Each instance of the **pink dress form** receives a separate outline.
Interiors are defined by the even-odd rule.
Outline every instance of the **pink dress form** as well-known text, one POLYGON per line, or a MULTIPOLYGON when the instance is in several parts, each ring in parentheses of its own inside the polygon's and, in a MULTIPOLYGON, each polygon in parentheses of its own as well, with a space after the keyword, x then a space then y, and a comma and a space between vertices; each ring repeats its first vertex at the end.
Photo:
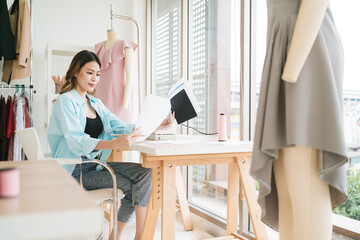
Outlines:
POLYGON ((134 50, 134 52, 138 45, 133 42, 125 40, 119 40, 116 44, 107 50, 104 48, 106 41, 101 42, 95 45, 95 51, 101 61, 101 71, 100 80, 96 88, 96 97, 100 99, 108 109, 123 121, 127 122, 131 122, 131 102, 126 110, 122 107, 123 101, 126 78, 125 69, 125 48, 130 48, 134 50))

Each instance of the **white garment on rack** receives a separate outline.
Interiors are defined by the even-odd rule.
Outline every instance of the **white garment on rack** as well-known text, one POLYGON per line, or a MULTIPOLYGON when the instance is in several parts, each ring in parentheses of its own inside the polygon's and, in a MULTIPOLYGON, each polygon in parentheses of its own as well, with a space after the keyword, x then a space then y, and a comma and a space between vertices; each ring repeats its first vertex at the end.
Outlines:
MULTIPOLYGON (((25 113, 24 115, 25 110, 25 106, 26 102, 24 97, 20 96, 16 96, 14 102, 15 123, 15 131, 17 130, 24 129, 25 127, 25 113)), ((18 138, 16 134, 14 136, 14 144, 13 157, 13 161, 20 161, 24 159, 24 155, 22 153, 22 147, 18 138)))

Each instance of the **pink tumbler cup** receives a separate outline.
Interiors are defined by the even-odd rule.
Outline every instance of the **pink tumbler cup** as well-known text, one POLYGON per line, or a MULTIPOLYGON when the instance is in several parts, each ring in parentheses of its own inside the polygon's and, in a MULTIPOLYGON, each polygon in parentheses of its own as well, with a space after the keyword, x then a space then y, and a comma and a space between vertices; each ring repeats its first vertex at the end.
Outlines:
POLYGON ((219 118, 218 135, 218 141, 227 141, 227 128, 226 123, 227 125, 226 115, 223 113, 221 113, 219 118))
POLYGON ((5 169, 1 169, 0 172, 0 197, 2 198, 17 197, 19 194, 19 173, 18 169, 14 168, 9 168, 5 169))

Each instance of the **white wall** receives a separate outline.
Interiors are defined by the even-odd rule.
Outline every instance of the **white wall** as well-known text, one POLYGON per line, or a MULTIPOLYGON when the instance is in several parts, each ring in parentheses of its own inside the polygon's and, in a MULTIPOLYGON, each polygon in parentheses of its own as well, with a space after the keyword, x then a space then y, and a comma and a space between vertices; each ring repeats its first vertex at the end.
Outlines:
MULTIPOLYGON (((146 0, 136 0, 132 1, 122 0, 115 1, 93 0, 32 0, 33 34, 33 82, 36 92, 32 106, 33 112, 32 116, 34 121, 34 126, 37 130, 41 141, 44 147, 44 123, 45 111, 46 81, 50 81, 52 85, 52 79, 46 79, 46 71, 45 50, 48 42, 57 43, 92 46, 97 43, 106 40, 106 30, 110 28, 110 3, 114 3, 114 11, 119 14, 134 17, 139 23, 141 28, 142 42, 141 52, 142 64, 141 78, 143 87, 145 81, 146 37, 146 0)), ((119 33, 119 38, 126 39, 136 42, 136 30, 135 25, 127 21, 115 20, 115 28, 119 33)), ((137 95, 132 98, 137 100, 137 95)))

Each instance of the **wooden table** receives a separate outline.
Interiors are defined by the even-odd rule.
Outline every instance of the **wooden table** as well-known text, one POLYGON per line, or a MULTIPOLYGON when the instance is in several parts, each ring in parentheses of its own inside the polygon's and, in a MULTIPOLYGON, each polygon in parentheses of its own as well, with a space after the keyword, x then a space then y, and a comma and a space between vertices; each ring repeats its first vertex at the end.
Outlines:
POLYGON ((96 233, 100 233, 102 224, 101 221, 102 217, 100 210, 85 191, 79 185, 65 170, 64 168, 55 161, 47 161, 42 161, 2 162, 0 162, 0 169, 14 167, 18 169, 20 174, 20 195, 15 198, 0 198, 0 239, 48 239, 56 237, 56 239, 93 239, 96 233))
POLYGON ((227 236, 218 239, 245 239, 237 234, 237 229, 239 202, 239 185, 241 180, 250 215, 257 239, 266 240, 267 236, 264 224, 260 220, 260 208, 256 201, 255 183, 249 174, 252 146, 252 142, 229 142, 221 143, 216 141, 196 140, 172 140, 170 141, 147 141, 133 144, 131 149, 140 151, 142 156, 142 166, 153 169, 152 186, 152 190, 147 211, 144 230, 142 236, 142 240, 153 239, 157 219, 160 209, 162 210, 161 223, 161 232, 162 240, 171 240, 175 239, 175 202, 176 176, 181 173, 176 171, 176 166, 183 166, 213 164, 228 164, 228 182, 227 227, 227 236))

